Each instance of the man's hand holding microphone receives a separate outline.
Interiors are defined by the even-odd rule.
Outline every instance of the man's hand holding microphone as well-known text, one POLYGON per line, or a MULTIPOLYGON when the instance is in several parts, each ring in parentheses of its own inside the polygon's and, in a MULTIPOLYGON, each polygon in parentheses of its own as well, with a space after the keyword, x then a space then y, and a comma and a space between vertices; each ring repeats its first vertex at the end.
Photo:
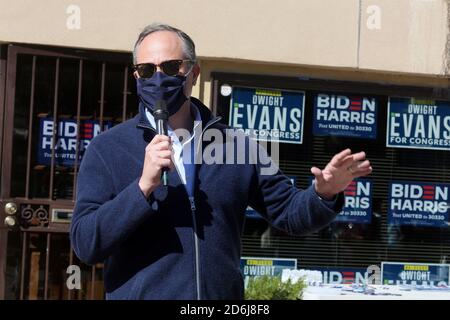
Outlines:
POLYGON ((168 169, 172 170, 174 166, 172 159, 172 151, 170 138, 167 134, 167 123, 169 114, 164 100, 159 100, 156 104, 153 114, 156 124, 157 134, 147 146, 145 150, 145 157, 142 175, 139 181, 139 186, 145 197, 148 197, 162 181, 164 185, 168 185, 168 169))

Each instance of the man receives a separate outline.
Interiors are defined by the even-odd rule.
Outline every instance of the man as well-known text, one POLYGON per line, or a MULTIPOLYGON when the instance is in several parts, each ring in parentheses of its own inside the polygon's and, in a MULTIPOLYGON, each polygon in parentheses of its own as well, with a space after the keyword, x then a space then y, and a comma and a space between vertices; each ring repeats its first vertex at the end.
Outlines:
MULTIPOLYGON (((262 174, 263 162, 192 164, 188 149, 198 155, 208 146, 194 147, 194 142, 213 130, 227 136, 227 127, 221 124, 199 100, 189 97, 201 70, 196 60, 194 43, 184 32, 166 25, 155 24, 146 27, 137 40, 134 50, 135 74, 140 104, 139 115, 99 135, 92 141, 83 158, 78 177, 77 200, 71 227, 71 239, 74 250, 80 259, 89 264, 104 262, 104 281, 108 299, 243 299, 243 280, 240 272, 241 236, 246 207, 250 205, 259 212, 275 227, 293 234, 302 234, 316 230, 332 221, 343 205, 343 191, 354 178, 369 174, 372 169, 363 152, 354 154, 347 150, 335 155, 324 170, 314 167, 310 170, 315 177, 315 185, 305 190, 297 190, 287 177, 277 170, 272 174, 262 174), (155 129, 154 108, 160 99, 167 101, 169 136, 157 135, 155 129), (168 186, 161 185, 161 174, 164 168, 170 168, 168 186), (187 132, 194 136, 181 139, 179 132, 187 132)), ((235 138, 211 142, 220 147, 233 142, 235 138)), ((246 137, 245 152, 250 152, 251 141, 246 137)))

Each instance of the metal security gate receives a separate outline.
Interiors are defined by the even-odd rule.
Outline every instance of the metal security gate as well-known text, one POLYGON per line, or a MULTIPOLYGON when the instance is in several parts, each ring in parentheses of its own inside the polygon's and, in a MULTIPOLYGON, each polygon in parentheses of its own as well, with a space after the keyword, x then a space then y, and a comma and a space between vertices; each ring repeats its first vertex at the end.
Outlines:
POLYGON ((71 249, 68 233, 70 220, 76 196, 77 171, 84 151, 91 139, 104 130, 133 116, 137 109, 134 79, 130 69, 131 54, 112 53, 8 44, 0 48, 0 120, 2 124, 0 156, 1 160, 0 227, 0 299, 103 299, 102 265, 88 266, 79 261, 71 249), (71 274, 67 268, 72 265, 80 271, 80 289, 69 289, 66 283, 71 274))

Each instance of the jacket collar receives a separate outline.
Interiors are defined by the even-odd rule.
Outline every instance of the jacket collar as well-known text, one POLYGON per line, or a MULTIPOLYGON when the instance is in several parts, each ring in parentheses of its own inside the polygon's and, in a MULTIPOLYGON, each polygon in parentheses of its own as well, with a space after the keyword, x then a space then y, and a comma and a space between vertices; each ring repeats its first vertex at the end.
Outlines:
MULTIPOLYGON (((199 100, 191 96, 190 101, 198 108, 202 121, 202 126, 205 130, 209 127, 219 122, 223 118, 214 116, 210 110, 199 100)), ((145 107, 140 101, 139 106, 139 113, 137 116, 138 123, 137 123, 136 127, 142 129, 150 130, 156 133, 156 129, 149 122, 145 112, 145 107)))

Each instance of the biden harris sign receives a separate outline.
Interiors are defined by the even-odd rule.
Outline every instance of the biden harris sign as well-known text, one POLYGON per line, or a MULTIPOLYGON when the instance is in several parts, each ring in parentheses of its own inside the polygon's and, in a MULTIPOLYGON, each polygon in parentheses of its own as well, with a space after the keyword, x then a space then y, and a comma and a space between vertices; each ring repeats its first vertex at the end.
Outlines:
MULTIPOLYGON (((58 128, 54 128, 54 122, 52 118, 40 118, 40 126, 37 159, 38 163, 42 165, 50 165, 52 157, 52 147, 54 150, 54 163, 58 165, 74 166, 76 157, 78 150, 78 165, 80 163, 85 151, 92 139, 102 131, 100 125, 99 121, 93 120, 84 120, 80 121, 80 126, 79 131, 76 120, 68 119, 59 120, 56 124, 58 128), (53 142, 53 136, 55 130, 55 142, 53 142), (78 130, 80 135, 77 141, 78 130)), ((112 127, 112 121, 103 121, 103 131, 112 127)))
POLYGON ((450 150, 450 101, 422 100, 411 98, 390 97, 388 106, 387 131, 387 138, 386 145, 389 147, 442 150, 450 150))
POLYGON ((257 140, 279 142, 301 144, 303 139, 304 106, 305 94, 301 91, 291 91, 283 90, 234 87, 233 89, 229 117, 229 125, 234 128, 241 129, 252 138, 257 140))
POLYGON ((338 221, 350 223, 371 223, 372 213, 372 181, 368 179, 359 178, 352 181, 347 187, 344 191, 345 199, 345 203, 342 212, 336 217, 335 221, 338 221))
POLYGON ((450 184, 442 184, 418 182, 400 181, 391 181, 390 186, 388 212, 388 224, 439 227, 448 227, 449 194, 450 184))
MULTIPOLYGON (((344 191, 345 200, 343 209, 336 217, 333 222, 338 222, 362 224, 370 224, 372 219, 372 183, 371 179, 359 178, 351 181, 350 183, 344 191)), ((314 184, 314 177, 310 177, 310 184, 314 184)))
POLYGON ((314 96, 314 116, 313 129, 314 135, 321 136, 325 136, 329 135, 336 136, 376 139, 377 133, 376 121, 378 104, 376 97, 371 97, 351 95, 337 95, 325 93, 320 93, 314 96))

